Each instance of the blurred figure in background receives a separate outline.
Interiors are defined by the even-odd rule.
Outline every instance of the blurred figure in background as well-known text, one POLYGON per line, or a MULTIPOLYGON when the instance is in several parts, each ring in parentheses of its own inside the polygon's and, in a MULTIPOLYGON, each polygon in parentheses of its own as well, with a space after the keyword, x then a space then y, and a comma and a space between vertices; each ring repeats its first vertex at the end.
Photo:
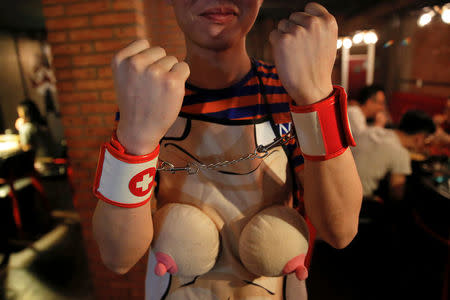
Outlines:
POLYGON ((358 143, 358 136, 363 133, 368 127, 367 121, 370 119, 374 119, 374 126, 379 127, 385 127, 387 120, 387 116, 385 106, 385 94, 383 88, 379 86, 374 85, 370 86, 367 86, 363 88, 357 101, 351 101, 348 107, 348 115, 353 136, 358 143))
POLYGON ((50 161, 54 157, 56 157, 60 154, 57 146, 53 140, 46 123, 35 103, 29 99, 26 99, 19 104, 17 108, 18 118, 15 123, 15 127, 19 132, 20 144, 23 151, 35 151, 35 168, 39 171, 43 171, 46 167, 46 163, 50 161))
POLYGON ((430 147, 429 148, 430 155, 441 155, 450 156, 450 97, 447 101, 446 106, 444 110, 441 114, 437 114, 433 116, 433 120, 436 126, 436 132, 432 135, 428 141, 430 147))
POLYGON ((403 197, 404 187, 406 180, 406 176, 411 174, 411 163, 410 152, 419 152, 424 151, 426 139, 435 132, 436 128, 432 120, 428 115, 421 111, 412 110, 405 113, 402 117, 397 129, 388 129, 377 127, 369 127, 359 136, 358 145, 352 149, 358 171, 363 187, 363 193, 365 200, 378 200, 374 193, 382 179, 388 176, 389 188, 389 198, 400 201, 403 197))

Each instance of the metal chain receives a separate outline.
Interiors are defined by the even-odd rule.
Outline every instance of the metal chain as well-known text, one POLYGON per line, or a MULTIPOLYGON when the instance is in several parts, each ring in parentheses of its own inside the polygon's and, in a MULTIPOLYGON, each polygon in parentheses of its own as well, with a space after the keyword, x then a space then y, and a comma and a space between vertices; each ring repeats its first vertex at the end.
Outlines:
POLYGON ((218 168, 225 167, 239 163, 243 161, 258 159, 263 159, 271 155, 274 152, 268 152, 273 148, 284 145, 294 138, 294 136, 291 130, 284 136, 277 138, 271 143, 267 145, 261 145, 257 146, 253 153, 250 153, 237 159, 228 161, 228 160, 218 162, 209 164, 204 164, 196 162, 192 162, 183 167, 176 167, 171 163, 160 159, 160 167, 156 170, 161 171, 170 172, 173 174, 176 172, 185 171, 190 175, 194 175, 198 173, 200 169, 214 170, 218 168))

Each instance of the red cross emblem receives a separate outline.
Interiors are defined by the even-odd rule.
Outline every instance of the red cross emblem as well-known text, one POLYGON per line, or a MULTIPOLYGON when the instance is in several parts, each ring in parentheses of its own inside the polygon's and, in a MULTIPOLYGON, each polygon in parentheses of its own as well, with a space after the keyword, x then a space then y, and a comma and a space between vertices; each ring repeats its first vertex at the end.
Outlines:
POLYGON ((142 197, 148 194, 151 190, 155 178, 156 170, 154 167, 145 170, 137 174, 130 180, 129 185, 129 189, 133 195, 137 196, 138 197, 142 197))

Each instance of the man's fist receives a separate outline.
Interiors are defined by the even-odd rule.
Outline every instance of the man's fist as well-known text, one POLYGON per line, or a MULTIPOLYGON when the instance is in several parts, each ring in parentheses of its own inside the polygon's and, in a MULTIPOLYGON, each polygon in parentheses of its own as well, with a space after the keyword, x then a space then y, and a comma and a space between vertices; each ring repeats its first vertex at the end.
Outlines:
POLYGON ((184 62, 179 62, 174 56, 166 56, 165 50, 159 47, 150 48, 148 40, 137 40, 116 54, 112 62, 112 66, 117 94, 120 117, 117 132, 117 137, 129 154, 140 155, 149 153, 155 149, 161 139, 176 119, 180 110, 185 92, 185 83, 190 73, 188 65, 184 62))
POLYGON ((295 101, 299 105, 305 105, 313 103, 328 97, 331 93, 333 89, 331 79, 332 70, 336 55, 337 34, 338 30, 335 18, 322 6, 316 3, 308 3, 305 8, 305 12, 296 12, 290 15, 288 20, 284 19, 279 22, 278 28, 270 33, 270 41, 273 47, 273 51, 275 62, 279 75, 281 81, 288 93, 295 101))

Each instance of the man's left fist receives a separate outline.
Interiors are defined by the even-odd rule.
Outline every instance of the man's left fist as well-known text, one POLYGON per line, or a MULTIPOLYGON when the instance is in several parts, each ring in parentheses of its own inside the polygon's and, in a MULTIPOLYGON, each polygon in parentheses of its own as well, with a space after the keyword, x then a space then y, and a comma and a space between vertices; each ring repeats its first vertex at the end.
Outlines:
POLYGON ((296 12, 291 14, 288 20, 284 19, 279 22, 278 28, 270 33, 270 41, 272 45, 275 62, 281 82, 288 93, 295 101, 299 105, 307 105, 321 100, 329 96, 333 89, 331 79, 332 70, 336 55, 337 47, 336 49, 338 27, 335 18, 322 6, 316 3, 308 3, 305 8, 305 12, 296 12))

